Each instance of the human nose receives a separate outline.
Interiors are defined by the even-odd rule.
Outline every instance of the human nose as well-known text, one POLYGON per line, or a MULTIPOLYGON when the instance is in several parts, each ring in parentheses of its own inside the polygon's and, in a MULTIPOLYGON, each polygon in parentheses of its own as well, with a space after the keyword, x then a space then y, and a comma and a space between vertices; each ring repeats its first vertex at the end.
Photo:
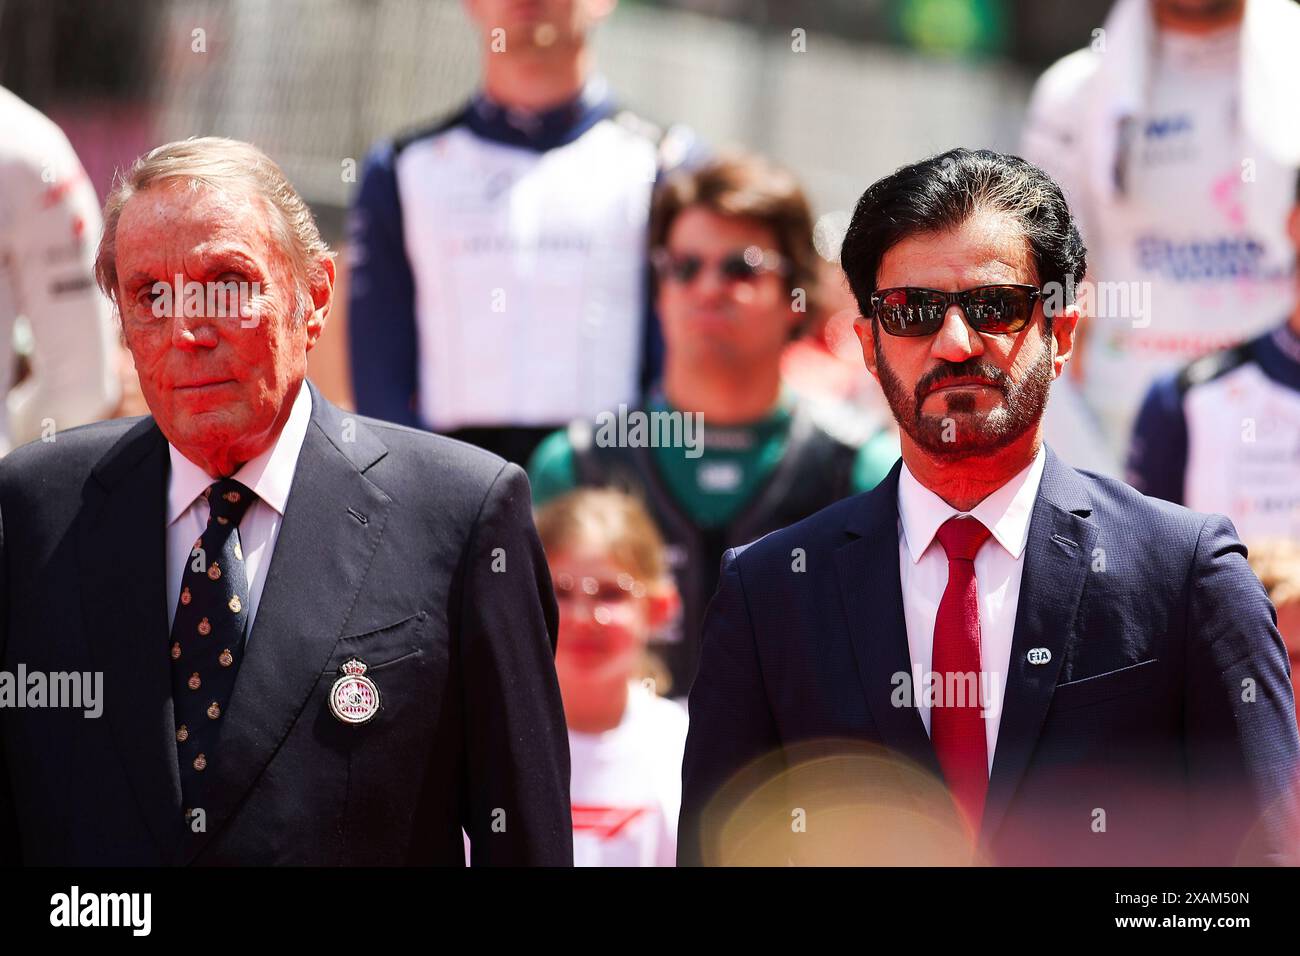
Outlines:
POLYGON ((937 359, 958 363, 980 354, 984 351, 982 339, 966 320, 964 313, 960 306, 953 304, 945 312, 943 324, 935 335, 932 344, 932 356, 937 359))
POLYGON ((692 294, 704 300, 711 300, 723 295, 727 292, 729 285, 719 266, 715 263, 706 261, 702 265, 699 271, 688 286, 692 294))
POLYGON ((219 337, 213 320, 207 317, 178 314, 172 320, 172 334, 171 339, 173 347, 186 351, 194 351, 201 348, 212 348, 216 346, 219 337))

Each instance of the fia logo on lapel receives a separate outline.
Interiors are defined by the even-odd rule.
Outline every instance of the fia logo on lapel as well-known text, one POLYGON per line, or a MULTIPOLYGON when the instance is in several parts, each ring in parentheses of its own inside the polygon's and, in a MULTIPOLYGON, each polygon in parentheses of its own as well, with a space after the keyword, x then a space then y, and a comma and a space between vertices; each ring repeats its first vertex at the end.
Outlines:
POLYGON ((357 725, 367 723, 380 709, 380 693, 375 683, 365 675, 368 666, 359 659, 352 658, 339 667, 341 675, 332 686, 329 696, 329 706, 332 714, 343 723, 357 725))

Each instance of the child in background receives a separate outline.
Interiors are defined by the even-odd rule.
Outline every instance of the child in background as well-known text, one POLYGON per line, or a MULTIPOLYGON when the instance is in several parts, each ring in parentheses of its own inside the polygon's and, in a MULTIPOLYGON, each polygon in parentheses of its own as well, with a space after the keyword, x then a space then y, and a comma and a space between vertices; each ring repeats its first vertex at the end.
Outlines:
POLYGON ((676 613, 680 599, 665 560, 663 542, 644 508, 633 497, 603 488, 573 491, 548 503, 537 513, 536 524, 548 560, 560 613, 556 665, 569 732, 575 865, 583 866, 674 866, 680 792, 680 775, 687 728, 687 712, 678 704, 656 694, 645 645, 676 613))

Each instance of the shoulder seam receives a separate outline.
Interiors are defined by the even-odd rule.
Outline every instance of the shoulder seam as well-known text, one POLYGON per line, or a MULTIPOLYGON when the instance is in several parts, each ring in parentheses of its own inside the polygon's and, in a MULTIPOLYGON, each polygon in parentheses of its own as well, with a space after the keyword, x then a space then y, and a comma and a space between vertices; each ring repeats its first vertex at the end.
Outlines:
POLYGON ((1183 368, 1176 377, 1176 388, 1180 397, 1185 395, 1193 388, 1210 382, 1252 361, 1250 342, 1244 342, 1231 348, 1211 353, 1193 361, 1183 368))
POLYGON ((467 115, 468 105, 463 105, 444 117, 404 129, 391 139, 394 158, 409 146, 418 141, 437 135, 463 123, 467 115))

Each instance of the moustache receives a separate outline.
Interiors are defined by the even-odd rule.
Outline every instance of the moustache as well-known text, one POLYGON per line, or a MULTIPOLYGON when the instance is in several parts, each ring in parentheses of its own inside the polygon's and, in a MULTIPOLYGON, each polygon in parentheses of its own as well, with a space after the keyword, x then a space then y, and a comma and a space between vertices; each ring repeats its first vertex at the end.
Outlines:
POLYGON ((1007 374, 998 368, 985 365, 973 360, 960 363, 945 363, 924 374, 917 382, 914 397, 918 406, 924 398, 947 380, 961 378, 973 378, 985 381, 1002 392, 1006 392, 1007 382, 1007 374))

